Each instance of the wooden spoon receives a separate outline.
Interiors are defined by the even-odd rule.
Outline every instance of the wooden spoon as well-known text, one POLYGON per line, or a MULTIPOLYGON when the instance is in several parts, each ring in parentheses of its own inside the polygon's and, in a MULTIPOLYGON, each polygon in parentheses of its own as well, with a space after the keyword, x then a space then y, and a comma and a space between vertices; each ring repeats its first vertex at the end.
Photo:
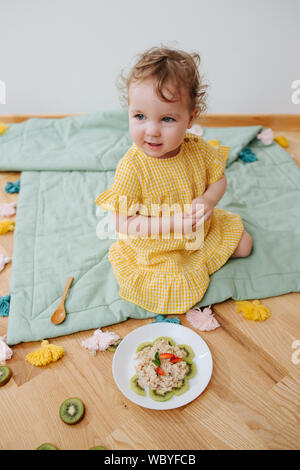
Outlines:
POLYGON ((73 277, 69 277, 67 281, 62 297, 61 301, 58 307, 54 312, 51 318, 52 323, 57 325, 61 323, 65 320, 66 317, 66 313, 65 309, 64 304, 67 294, 68 291, 74 279, 73 277))

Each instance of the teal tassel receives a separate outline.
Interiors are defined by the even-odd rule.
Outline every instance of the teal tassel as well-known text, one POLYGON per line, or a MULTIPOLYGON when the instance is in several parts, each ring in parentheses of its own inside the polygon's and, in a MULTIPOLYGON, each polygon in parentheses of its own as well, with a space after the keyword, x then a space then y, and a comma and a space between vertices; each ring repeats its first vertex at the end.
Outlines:
POLYGON ((240 152, 239 157, 240 158, 246 163, 248 163, 256 161, 257 159, 256 155, 255 155, 249 147, 246 147, 240 152))
POLYGON ((165 316, 163 315, 158 315, 154 318, 156 318, 156 320, 152 322, 154 323, 161 322, 171 323, 180 324, 180 319, 177 317, 165 318, 165 316))
POLYGON ((15 181, 17 182, 7 182, 5 187, 5 191, 8 193, 12 194, 13 193, 19 193, 20 189, 20 180, 15 181))
POLYGON ((9 315, 10 299, 10 295, 7 296, 1 297, 0 298, 0 317, 4 317, 9 315))

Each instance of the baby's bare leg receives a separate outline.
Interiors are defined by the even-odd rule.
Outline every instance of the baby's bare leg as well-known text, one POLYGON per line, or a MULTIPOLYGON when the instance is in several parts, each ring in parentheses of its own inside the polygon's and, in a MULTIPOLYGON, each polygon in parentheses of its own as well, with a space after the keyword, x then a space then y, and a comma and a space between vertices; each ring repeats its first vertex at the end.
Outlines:
POLYGON ((246 257, 249 256, 252 250, 253 243, 253 239, 252 238, 248 232, 244 230, 244 231, 241 238, 239 243, 236 249, 230 258, 246 257))

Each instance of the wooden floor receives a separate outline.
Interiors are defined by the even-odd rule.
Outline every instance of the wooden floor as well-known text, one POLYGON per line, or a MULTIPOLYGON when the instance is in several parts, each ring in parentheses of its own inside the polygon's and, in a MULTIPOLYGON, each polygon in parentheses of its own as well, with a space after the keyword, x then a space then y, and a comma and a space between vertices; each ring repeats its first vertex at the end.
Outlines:
MULTIPOLYGON (((295 340, 300 340, 300 292, 261 300, 273 313, 267 321, 258 323, 244 319, 236 310, 235 301, 230 300, 213 306, 216 317, 222 326, 213 332, 197 332, 206 341, 212 352, 214 364, 212 379, 203 394, 189 404, 176 410, 156 411, 141 408, 126 399, 114 383, 111 366, 113 353, 99 351, 94 358, 81 347, 81 341, 91 335, 92 330, 54 339, 53 343, 62 345, 67 353, 60 361, 45 368, 36 368, 25 362, 25 354, 38 347, 40 343, 24 343, 13 347, 14 357, 6 364, 13 370, 13 378, 0 391, 0 449, 35 449, 43 442, 52 442, 60 449, 87 449, 95 445, 103 445, 109 449, 184 449, 298 449, 300 445, 299 407, 300 393, 300 364, 295 364, 292 359, 293 353, 300 359, 292 345, 295 340), (61 401, 73 396, 81 397, 86 406, 86 414, 82 422, 74 426, 65 425, 57 415, 61 401)), ((4 190, 5 182, 19 180, 20 173, 0 173, 0 203, 17 200, 19 195, 9 195, 4 190)), ((275 135, 285 134, 290 144, 288 151, 294 153, 296 161, 300 168, 300 136, 299 132, 277 131, 275 135)), ((115 331, 122 337, 134 329, 153 320, 131 320, 103 329, 115 331)), ((0 236, 0 253, 10 256, 13 252, 13 233, 0 236)), ((0 295, 8 295, 11 269, 10 263, 0 274, 0 295)), ((7 328, 7 318, 0 318, 0 335, 5 335, 7 328)), ((185 317, 181 315, 182 325, 190 327, 185 317)))

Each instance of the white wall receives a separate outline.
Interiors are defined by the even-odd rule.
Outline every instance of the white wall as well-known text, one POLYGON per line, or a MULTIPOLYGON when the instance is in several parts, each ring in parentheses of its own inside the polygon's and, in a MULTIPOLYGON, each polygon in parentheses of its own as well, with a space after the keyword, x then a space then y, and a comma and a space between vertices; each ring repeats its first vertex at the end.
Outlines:
POLYGON ((90 112, 120 107, 115 81, 119 70, 133 62, 135 55, 152 46, 162 44, 200 53, 202 61, 200 68, 210 86, 208 106, 208 113, 281 113, 300 114, 300 106, 292 103, 292 82, 300 78, 299 56, 300 36, 300 0, 79 0, 0 0, 0 79, 6 83, 6 104, 0 104, 0 114, 44 114, 90 112))

